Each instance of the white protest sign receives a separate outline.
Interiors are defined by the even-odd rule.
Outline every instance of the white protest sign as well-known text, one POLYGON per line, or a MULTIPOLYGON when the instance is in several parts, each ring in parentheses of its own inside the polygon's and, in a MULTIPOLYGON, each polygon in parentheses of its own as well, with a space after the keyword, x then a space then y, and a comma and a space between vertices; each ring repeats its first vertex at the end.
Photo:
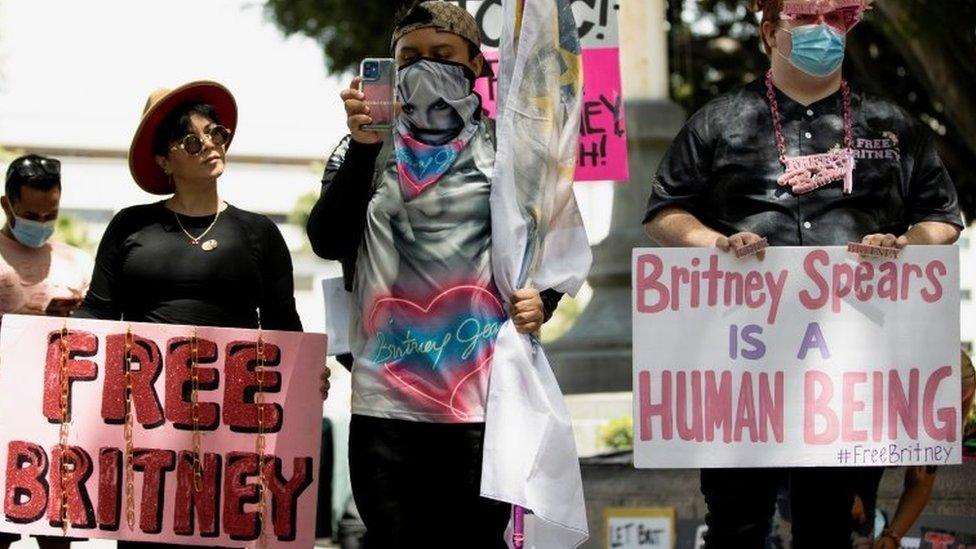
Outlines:
POLYGON ((325 332, 330 343, 328 350, 329 356, 336 356, 350 352, 349 339, 350 307, 351 293, 345 289, 343 276, 322 278, 322 286, 325 310, 325 332))
POLYGON ((608 508, 604 509, 605 527, 605 541, 604 548, 609 549, 673 549, 676 543, 676 517, 674 508, 668 507, 648 507, 644 508, 608 508))
POLYGON ((740 259, 713 249, 635 249, 633 255, 634 429, 636 467, 661 468, 812 466, 881 466, 961 463, 959 292, 958 249, 954 246, 908 246, 896 260, 859 258, 840 247, 814 248, 767 248, 764 262, 753 256, 740 259))

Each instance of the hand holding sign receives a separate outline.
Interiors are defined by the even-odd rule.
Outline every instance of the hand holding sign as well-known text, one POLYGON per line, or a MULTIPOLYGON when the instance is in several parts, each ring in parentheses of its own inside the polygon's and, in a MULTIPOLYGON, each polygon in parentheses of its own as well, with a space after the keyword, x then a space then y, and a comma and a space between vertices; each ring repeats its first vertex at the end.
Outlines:
POLYGON ((766 239, 754 233, 748 232, 740 232, 727 237, 721 236, 716 239, 715 246, 724 252, 733 251, 736 257, 740 258, 755 254, 759 260, 763 260, 765 256, 764 249, 768 244, 766 239))

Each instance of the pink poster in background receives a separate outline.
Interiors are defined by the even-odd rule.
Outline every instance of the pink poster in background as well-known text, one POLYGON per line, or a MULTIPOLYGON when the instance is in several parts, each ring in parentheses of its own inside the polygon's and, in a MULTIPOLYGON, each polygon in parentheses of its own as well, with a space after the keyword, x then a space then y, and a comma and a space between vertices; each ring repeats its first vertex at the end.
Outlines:
MULTIPOLYGON (((584 68, 584 101, 581 115, 579 151, 575 181, 629 180, 629 173, 626 132, 620 70, 618 20, 619 2, 615 0, 575 0, 571 2, 580 38, 584 68)), ((499 38, 501 34, 503 9, 501 0, 452 0, 473 15, 481 31, 485 57, 497 68, 499 38)), ((494 79, 479 79, 475 87, 483 98, 484 106, 493 117, 495 112, 495 91, 497 83, 494 79)))
POLYGON ((264 527, 268 547, 312 547, 314 539, 321 417, 321 401, 318 379, 325 361, 326 343, 324 335, 263 331, 264 359, 262 424, 266 426, 264 472, 268 483, 266 520, 258 516, 257 389, 257 331, 67 319, 69 362, 61 366, 63 319, 4 315, 0 337, 0 464, 4 465, 2 531, 30 534, 62 535, 60 456, 61 373, 66 370, 70 389, 67 446, 75 464, 64 480, 70 525, 68 536, 229 547, 255 547, 264 527), (125 346, 127 328, 132 334, 131 386, 133 409, 132 462, 133 498, 127 498, 124 420, 126 407, 125 346), (194 334, 197 348, 199 449, 203 468, 199 483, 194 483, 194 461, 191 365, 194 334), (126 515, 130 504, 134 513, 131 529, 126 515))
MULTIPOLYGON (((618 48, 592 48, 583 50, 584 74, 584 94, 581 116, 579 149, 575 181, 599 181, 603 180, 624 181, 629 179, 628 159, 623 97, 621 91, 618 48)), ((483 99, 483 107, 494 119, 496 108, 496 80, 484 78, 477 80, 476 89, 483 99)), ((497 68, 498 50, 491 50, 484 53, 487 60, 497 68)))

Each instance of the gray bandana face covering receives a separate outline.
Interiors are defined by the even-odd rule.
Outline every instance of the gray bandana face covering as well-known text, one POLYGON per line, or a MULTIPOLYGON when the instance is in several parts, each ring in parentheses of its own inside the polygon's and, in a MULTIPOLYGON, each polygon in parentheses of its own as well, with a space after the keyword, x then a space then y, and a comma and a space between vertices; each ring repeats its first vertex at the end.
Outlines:
POLYGON ((480 100, 472 86, 473 77, 470 69, 460 64, 423 58, 400 69, 398 73, 398 93, 401 109, 397 126, 398 131, 428 145, 442 145, 457 137, 473 120, 480 106, 480 100))

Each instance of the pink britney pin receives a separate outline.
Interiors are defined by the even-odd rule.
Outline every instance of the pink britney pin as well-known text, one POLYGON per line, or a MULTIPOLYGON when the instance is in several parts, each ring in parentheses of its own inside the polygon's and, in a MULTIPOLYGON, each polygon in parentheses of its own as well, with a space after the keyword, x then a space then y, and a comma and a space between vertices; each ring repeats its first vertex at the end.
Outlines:
POLYGON ((851 194, 853 186, 853 174, 855 162, 853 151, 847 148, 820 154, 785 158, 785 166, 786 172, 778 180, 779 186, 788 186, 797 194, 803 194, 817 189, 835 181, 843 181, 843 193, 851 194))
POLYGON ((765 237, 760 240, 750 244, 734 249, 734 254, 737 258, 741 258, 758 253, 768 247, 768 242, 765 237))
POLYGON ((864 257, 869 257, 887 259, 896 259, 900 251, 898 248, 871 245, 851 242, 848 245, 848 252, 860 255, 864 257))

